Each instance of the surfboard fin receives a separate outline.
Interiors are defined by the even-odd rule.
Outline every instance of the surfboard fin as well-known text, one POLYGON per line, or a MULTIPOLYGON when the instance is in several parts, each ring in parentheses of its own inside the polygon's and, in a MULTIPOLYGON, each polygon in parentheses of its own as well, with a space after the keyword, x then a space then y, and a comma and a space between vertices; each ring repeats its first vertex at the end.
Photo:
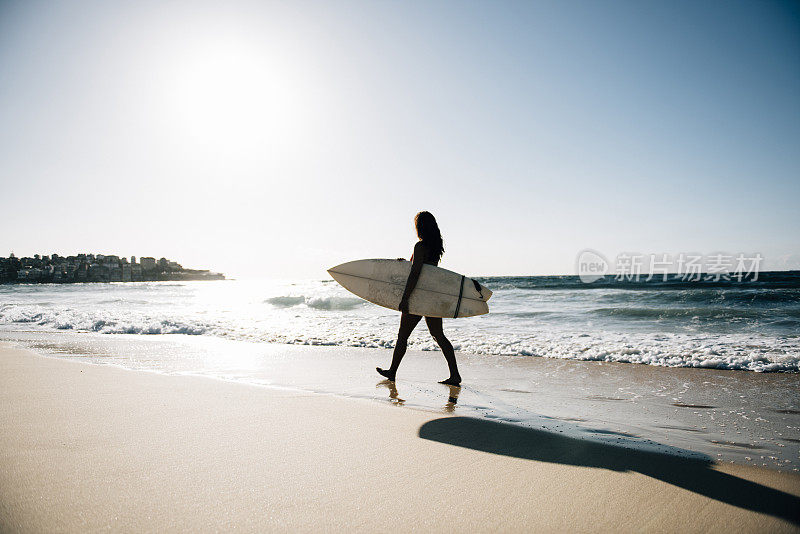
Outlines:
POLYGON ((480 294, 481 298, 484 298, 482 293, 481 291, 481 287, 479 283, 476 280, 472 279, 472 281, 476 290, 480 294))

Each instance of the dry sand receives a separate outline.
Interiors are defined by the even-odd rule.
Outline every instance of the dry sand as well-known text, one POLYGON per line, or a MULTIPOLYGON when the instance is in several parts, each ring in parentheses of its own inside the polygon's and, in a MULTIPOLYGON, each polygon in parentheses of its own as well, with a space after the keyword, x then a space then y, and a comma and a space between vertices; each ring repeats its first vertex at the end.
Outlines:
POLYGON ((761 532, 800 531, 800 476, 751 467, 715 464, 624 449, 498 423, 359 400, 270 389, 198 377, 161 375, 45 357, 5 346, 0 353, 0 532, 172 531, 342 531, 407 530, 482 531, 712 531, 761 532))

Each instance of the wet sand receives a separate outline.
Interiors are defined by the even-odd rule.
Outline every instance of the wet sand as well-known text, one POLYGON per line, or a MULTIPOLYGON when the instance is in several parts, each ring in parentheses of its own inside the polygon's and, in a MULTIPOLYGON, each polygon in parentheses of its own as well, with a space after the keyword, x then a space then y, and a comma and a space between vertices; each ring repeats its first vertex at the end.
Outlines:
POLYGON ((661 454, 568 437, 556 431, 539 430, 451 414, 401 408, 372 401, 274 389, 195 376, 170 376, 46 357, 5 346, 0 353, 0 532, 84 531, 341 530, 373 531, 379 529, 602 531, 800 531, 800 478, 798 474, 661 454))
POLYGON ((102 334, 79 332, 0 331, 0 341, 58 357, 170 374, 194 374, 300 391, 368 399, 438 412, 451 407, 455 414, 517 424, 583 439, 704 459, 797 472, 800 464, 800 374, 662 367, 649 365, 522 356, 490 356, 459 352, 457 356, 464 384, 457 396, 457 405, 450 406, 451 392, 435 381, 447 376, 447 367, 440 351, 407 351, 395 389, 387 388, 375 371, 375 366, 389 366, 391 350, 356 347, 293 345, 226 340, 211 336, 102 334))

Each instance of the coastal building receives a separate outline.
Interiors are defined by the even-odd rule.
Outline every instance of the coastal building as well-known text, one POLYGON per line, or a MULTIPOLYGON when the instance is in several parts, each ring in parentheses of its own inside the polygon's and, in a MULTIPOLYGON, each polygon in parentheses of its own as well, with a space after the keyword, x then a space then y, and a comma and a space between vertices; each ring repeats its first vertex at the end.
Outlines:
POLYGON ((108 281, 108 272, 106 267, 98 263, 93 263, 89 265, 88 272, 88 281, 97 282, 101 282, 108 281))
POLYGON ((156 270, 156 262, 155 258, 151 257, 141 257, 140 259, 141 267, 143 272, 150 272, 156 270))
POLYGON ((88 264, 84 262, 81 262, 75 271, 75 281, 80 282, 86 282, 88 279, 88 264))

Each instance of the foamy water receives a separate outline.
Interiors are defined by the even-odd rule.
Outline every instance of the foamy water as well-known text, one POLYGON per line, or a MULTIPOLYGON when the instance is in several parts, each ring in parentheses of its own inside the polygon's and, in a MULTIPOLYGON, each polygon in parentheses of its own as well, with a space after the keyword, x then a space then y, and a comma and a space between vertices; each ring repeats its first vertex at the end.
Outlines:
MULTIPOLYGON (((800 356, 800 276, 796 273, 764 273, 757 283, 668 283, 634 284, 609 281, 586 286, 573 277, 481 278, 481 282, 494 291, 488 316, 445 321, 445 329, 457 351, 489 355, 510 355, 637 363, 676 367, 697 367, 759 371, 799 372, 800 356)), ((109 334, 182 334, 278 343, 384 348, 393 346, 400 314, 362 301, 330 280, 298 281, 232 281, 0 286, 0 326, 47 331, 82 331, 109 334)), ((410 349, 438 350, 422 323, 410 340, 410 349)))

